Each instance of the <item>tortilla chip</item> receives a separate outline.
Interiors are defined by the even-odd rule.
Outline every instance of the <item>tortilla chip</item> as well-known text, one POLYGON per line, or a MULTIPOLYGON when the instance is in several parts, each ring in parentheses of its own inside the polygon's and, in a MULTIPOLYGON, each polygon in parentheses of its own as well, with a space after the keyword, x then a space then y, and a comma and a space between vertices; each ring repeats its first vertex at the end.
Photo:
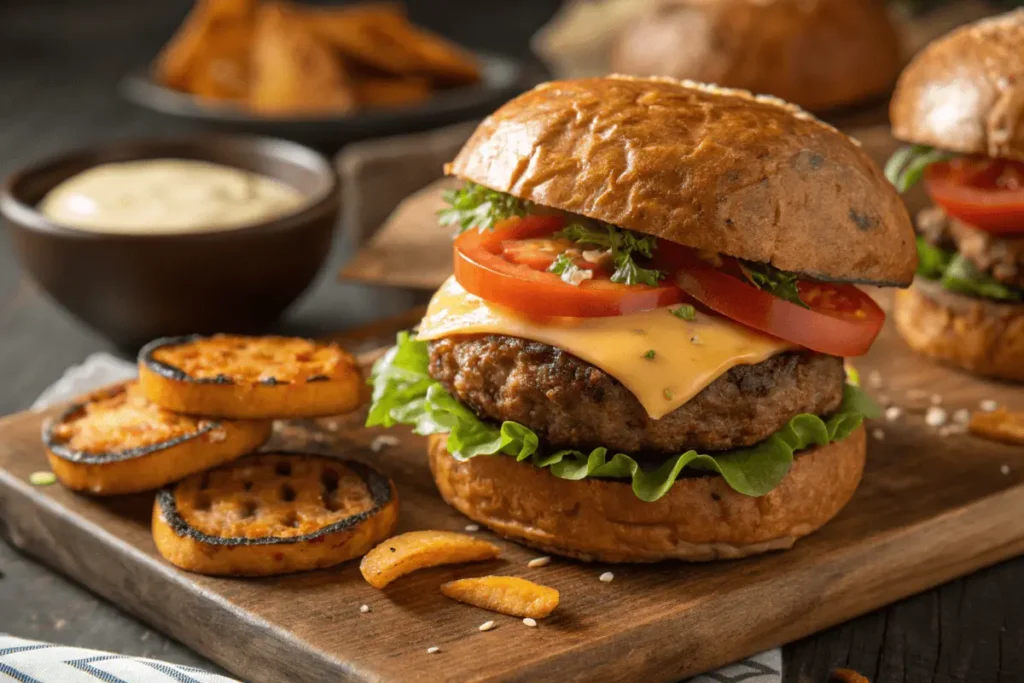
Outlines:
POLYGON ((213 32, 206 44, 204 52, 196 60, 188 80, 187 90, 198 96, 210 98, 240 100, 246 97, 249 89, 251 72, 250 65, 250 52, 253 39, 254 22, 247 21, 225 26, 213 32))
POLYGON ((248 106, 255 112, 275 115, 332 112, 344 113, 353 110, 356 105, 356 99, 350 76, 342 63, 327 44, 311 33, 296 12, 283 3, 265 3, 258 12, 252 55, 253 76, 249 94, 248 106))
POLYGON ((360 78, 355 81, 355 88, 359 105, 365 107, 395 107, 408 106, 422 102, 430 98, 431 90, 430 83, 425 79, 421 78, 360 78))
MULTIPOLYGON (((191 80, 215 62, 230 61, 234 69, 244 71, 248 53, 248 35, 255 12, 257 0, 199 0, 171 40, 160 53, 154 66, 154 73, 158 81, 170 87, 185 91, 191 91, 191 80)), ((198 77, 209 79, 209 75, 198 77)), ((215 66, 214 71, 222 68, 215 66)))
POLYGON ((416 73, 430 77, 436 82, 443 85, 467 85, 479 82, 481 77, 479 64, 474 55, 467 50, 440 36, 408 23, 402 25, 392 24, 386 26, 387 30, 398 31, 391 36, 414 55, 417 61, 416 73))

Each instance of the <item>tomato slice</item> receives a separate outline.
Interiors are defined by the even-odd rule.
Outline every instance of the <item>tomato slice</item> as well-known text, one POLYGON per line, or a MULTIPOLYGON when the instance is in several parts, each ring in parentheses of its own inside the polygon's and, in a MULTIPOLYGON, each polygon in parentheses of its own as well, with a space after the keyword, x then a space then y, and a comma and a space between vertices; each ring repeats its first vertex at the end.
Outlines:
POLYGON ((852 285, 799 281, 797 286, 801 299, 811 307, 804 308, 757 288, 742 278, 738 265, 733 259, 724 259, 724 268, 717 268, 693 253, 680 256, 686 262, 677 274, 677 281, 685 291, 707 307, 735 321, 771 335, 818 352, 839 356, 857 356, 866 353, 882 327, 886 316, 870 297, 852 285))
MULTIPOLYGON (((467 230, 457 237, 454 244, 454 271, 457 281, 468 291, 490 302, 506 306, 532 317, 589 317, 623 315, 679 303, 689 299, 675 283, 657 287, 619 284, 596 276, 577 285, 564 282, 560 276, 547 270, 557 257, 558 240, 545 239, 565 225, 565 219, 560 216, 528 216, 502 221, 489 231, 467 230)), ((578 266, 596 272, 594 265, 573 259, 578 266)))
POLYGON ((946 162, 930 164, 924 172, 926 189, 934 202, 942 207, 949 215, 978 228, 996 234, 1024 234, 1024 163, 1010 160, 969 157, 962 157, 946 162))

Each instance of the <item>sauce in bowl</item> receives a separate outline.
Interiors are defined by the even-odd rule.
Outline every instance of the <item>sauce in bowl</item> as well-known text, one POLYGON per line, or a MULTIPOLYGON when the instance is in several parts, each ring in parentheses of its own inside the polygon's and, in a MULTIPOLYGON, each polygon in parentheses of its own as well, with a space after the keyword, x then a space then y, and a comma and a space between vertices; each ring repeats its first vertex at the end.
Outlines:
POLYGON ((240 228, 293 212, 306 202, 306 197, 296 189, 278 180, 229 166, 200 161, 168 158, 104 164, 89 169, 59 184, 44 197, 37 208, 48 218, 62 226, 91 232, 130 234, 177 234, 206 232, 240 228))

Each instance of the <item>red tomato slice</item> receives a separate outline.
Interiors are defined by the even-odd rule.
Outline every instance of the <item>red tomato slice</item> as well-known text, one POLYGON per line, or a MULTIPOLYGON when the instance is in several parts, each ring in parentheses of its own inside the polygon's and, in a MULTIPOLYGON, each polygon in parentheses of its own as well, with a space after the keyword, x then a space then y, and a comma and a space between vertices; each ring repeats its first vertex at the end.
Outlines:
POLYGON ((564 282, 560 276, 546 270, 558 255, 551 250, 552 240, 540 240, 564 226, 565 220, 560 216, 528 216, 500 222, 490 231, 467 230, 457 237, 454 244, 454 271, 457 281, 468 291, 488 301, 512 308, 526 315, 539 318, 560 316, 581 317, 612 316, 648 310, 681 302, 689 298, 674 284, 657 287, 618 284, 598 277, 574 285, 564 282))
MULTIPOLYGON (((885 315, 873 300, 854 286, 802 281, 797 284, 801 297, 811 308, 807 309, 754 287, 741 277, 715 267, 692 253, 684 256, 685 264, 677 276, 679 284, 685 291, 707 307, 735 321, 771 335, 818 352, 839 356, 858 356, 867 352, 882 326, 885 315)), ((739 273, 738 265, 733 269, 739 273)), ((734 261, 726 265, 736 265, 734 261)))
POLYGON ((980 229, 997 234, 1015 234, 1024 233, 1024 163, 999 159, 983 159, 964 157, 945 162, 930 164, 925 171, 926 188, 933 201, 944 209, 946 213, 980 229))

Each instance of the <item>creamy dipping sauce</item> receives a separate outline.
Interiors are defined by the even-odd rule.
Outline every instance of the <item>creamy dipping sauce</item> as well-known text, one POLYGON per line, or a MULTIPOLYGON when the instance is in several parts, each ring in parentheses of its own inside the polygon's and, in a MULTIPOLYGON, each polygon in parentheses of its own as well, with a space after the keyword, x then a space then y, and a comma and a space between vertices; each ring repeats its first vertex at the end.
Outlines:
POLYGON ((38 208, 47 218, 67 227, 100 233, 150 234, 196 233, 242 227, 291 212, 306 202, 306 197, 296 189, 278 180, 232 167, 200 161, 177 159, 155 159, 105 164, 91 168, 61 183, 45 196, 38 208))

